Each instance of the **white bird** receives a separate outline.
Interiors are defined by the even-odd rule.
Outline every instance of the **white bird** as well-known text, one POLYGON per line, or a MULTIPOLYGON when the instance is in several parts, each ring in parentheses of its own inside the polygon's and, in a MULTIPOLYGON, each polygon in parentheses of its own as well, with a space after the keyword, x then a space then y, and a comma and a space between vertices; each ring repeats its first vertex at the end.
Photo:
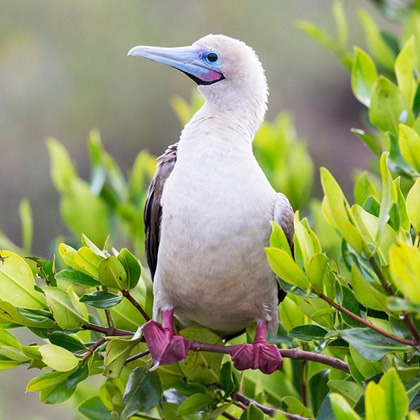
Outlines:
POLYGON ((231 355, 235 366, 240 369, 259 369, 268 374, 282 367, 282 358, 276 346, 267 344, 266 335, 277 331, 278 319, 278 304, 285 296, 268 264, 264 249, 268 245, 271 231, 270 220, 281 225, 291 245, 293 240, 293 210, 287 198, 273 189, 253 155, 252 142, 257 129, 263 121, 267 106, 268 89, 263 67, 254 51, 241 41, 222 35, 207 35, 188 47, 166 48, 140 46, 132 48, 128 54, 159 62, 181 70, 197 83, 205 103, 184 128, 177 144, 170 146, 159 159, 156 174, 151 183, 144 213, 146 230, 146 250, 148 262, 154 281, 154 319, 162 322, 151 321, 143 327, 143 333, 155 364, 168 364, 183 360, 192 344, 174 333, 173 320, 181 327, 196 325, 207 327, 223 337, 233 336, 254 323, 258 324, 254 343, 234 346, 231 355))

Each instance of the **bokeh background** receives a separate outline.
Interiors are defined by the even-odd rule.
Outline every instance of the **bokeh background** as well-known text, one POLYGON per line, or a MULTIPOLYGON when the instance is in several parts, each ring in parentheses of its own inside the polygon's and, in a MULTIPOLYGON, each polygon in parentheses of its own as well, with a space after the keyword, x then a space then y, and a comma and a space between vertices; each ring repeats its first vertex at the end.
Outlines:
MULTIPOLYGON (((86 150, 86 138, 91 128, 99 128, 106 149, 116 158, 124 172, 128 170, 139 150, 145 148, 159 155, 167 145, 176 141, 181 128, 169 102, 173 94, 189 98, 193 87, 192 82, 180 73, 158 64, 127 57, 127 51, 134 45, 180 46, 190 44, 207 33, 223 33, 243 40, 257 51, 266 70, 270 88, 268 119, 273 120, 281 110, 293 113, 299 136, 306 140, 317 168, 321 165, 327 166, 350 193, 350 181, 353 170, 367 166, 369 153, 349 130, 353 127, 362 127, 361 116, 362 108, 352 96, 349 75, 332 55, 295 27, 298 20, 308 20, 334 31, 330 1, 324 0, 229 0, 196 1, 130 0, 119 1, 111 0, 0 0, 0 229, 16 242, 20 242, 19 220, 17 209, 22 196, 29 198, 33 208, 35 227, 34 252, 48 255, 48 245, 52 238, 66 232, 59 219, 58 198, 49 179, 49 163, 44 140, 52 135, 68 148, 81 173, 88 177, 88 160, 86 150)), ((36 374, 22 369, 0 373, 0 417, 20 419, 76 419, 70 407, 44 407, 38 400, 38 395, 24 395, 25 383, 36 374)), ((347 0, 346 7, 350 21, 351 43, 363 46, 362 28, 357 18, 357 9, 362 8, 369 10, 381 24, 392 28, 367 0, 347 0)), ((317 170, 314 194, 319 194, 317 170)))

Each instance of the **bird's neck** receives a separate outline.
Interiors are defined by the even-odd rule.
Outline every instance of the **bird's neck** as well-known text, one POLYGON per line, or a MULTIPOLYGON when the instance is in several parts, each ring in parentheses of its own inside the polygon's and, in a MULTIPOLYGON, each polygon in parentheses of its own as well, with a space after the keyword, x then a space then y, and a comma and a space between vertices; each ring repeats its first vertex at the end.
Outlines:
POLYGON ((250 146, 263 117, 252 111, 252 107, 243 102, 234 104, 227 102, 221 104, 206 102, 202 108, 196 113, 188 124, 184 128, 181 139, 186 142, 203 143, 201 146, 210 141, 214 146, 219 141, 232 146, 236 145, 240 147, 250 146))

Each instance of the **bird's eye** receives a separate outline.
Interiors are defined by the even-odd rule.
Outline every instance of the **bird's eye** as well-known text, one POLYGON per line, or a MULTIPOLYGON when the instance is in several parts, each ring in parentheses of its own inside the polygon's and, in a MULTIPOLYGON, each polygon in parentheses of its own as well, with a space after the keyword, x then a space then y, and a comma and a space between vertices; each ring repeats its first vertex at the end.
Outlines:
POLYGON ((216 52, 212 51, 211 51, 205 57, 208 62, 214 64, 212 63, 216 63, 219 59, 219 55, 216 52))

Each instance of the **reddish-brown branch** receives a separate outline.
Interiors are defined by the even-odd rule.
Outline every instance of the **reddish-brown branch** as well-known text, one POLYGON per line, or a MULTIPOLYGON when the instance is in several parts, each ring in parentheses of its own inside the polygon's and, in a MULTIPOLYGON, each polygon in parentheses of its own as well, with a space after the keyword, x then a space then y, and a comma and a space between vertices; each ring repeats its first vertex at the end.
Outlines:
MULTIPOLYGON (((348 364, 340 360, 329 356, 293 348, 294 349, 279 349, 280 353, 282 357, 300 360, 307 360, 317 362, 343 371, 349 374, 349 369, 348 364)), ((237 346, 224 346, 212 344, 208 344, 195 341, 193 341, 191 346, 191 350, 196 351, 204 351, 227 354, 232 354, 236 347, 237 346)))
POLYGON ((126 359, 125 364, 127 364, 138 359, 143 357, 151 353, 150 352, 148 349, 147 349, 142 352, 138 354, 132 356, 126 359))
POLYGON ((304 417, 298 415, 285 412, 277 409, 264 406, 253 400, 247 397, 243 394, 238 391, 234 391, 231 395, 232 399, 233 399, 242 403, 246 406, 253 404, 254 405, 266 414, 270 416, 275 416, 276 413, 280 413, 288 419, 291 420, 308 420, 308 418, 304 417))
POLYGON ((112 327, 106 327, 100 326, 93 324, 90 324, 82 326, 83 329, 88 330, 99 332, 106 335, 107 336, 130 336, 134 335, 134 333, 130 331, 119 329, 112 327))
POLYGON ((367 321, 350 311, 335 302, 323 294, 315 292, 319 297, 328 303, 336 309, 367 327, 390 339, 401 343, 415 348, 417 347, 415 342, 392 334, 382 329, 367 321))
POLYGON ((134 298, 130 293, 128 290, 123 290, 122 293, 123 296, 128 299, 131 304, 138 310, 146 321, 150 321, 150 317, 148 315, 140 305, 134 298))

